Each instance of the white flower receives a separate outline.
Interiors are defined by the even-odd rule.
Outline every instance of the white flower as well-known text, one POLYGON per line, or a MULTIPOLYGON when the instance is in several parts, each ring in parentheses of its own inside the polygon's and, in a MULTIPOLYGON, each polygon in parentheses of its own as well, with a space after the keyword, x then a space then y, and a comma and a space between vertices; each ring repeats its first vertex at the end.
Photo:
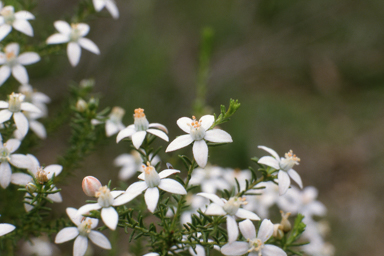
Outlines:
POLYGON ((29 123, 27 117, 20 111, 27 111, 32 112, 39 113, 41 112, 37 107, 32 104, 28 102, 24 102, 25 95, 17 93, 12 93, 9 97, 9 102, 0 101, 0 108, 7 108, 0 111, 0 123, 3 123, 11 118, 13 114, 13 119, 17 128, 23 137, 26 135, 29 129, 29 123))
POLYGON ((4 47, 5 52, 0 52, 0 65, 2 65, 0 69, 0 86, 7 80, 11 73, 21 84, 28 83, 29 79, 28 74, 26 68, 22 65, 29 65, 37 62, 40 60, 40 56, 34 52, 25 52, 19 55, 19 43, 11 43, 4 47))
MULTIPOLYGON (((36 134, 36 136, 40 138, 40 139, 44 139, 47 137, 47 133, 45 128, 43 124, 36 120, 42 117, 42 114, 40 113, 35 113, 23 112, 28 121, 30 129, 36 134)), ((22 133, 17 129, 14 132, 14 136, 16 139, 23 140, 24 137, 22 133)))
POLYGON ((100 54, 99 48, 97 46, 94 42, 83 37, 88 34, 89 30, 89 25, 83 23, 71 24, 71 27, 66 21, 55 21, 54 24, 55 28, 60 32, 52 35, 46 40, 47 44, 59 44, 68 42, 67 49, 67 54, 70 62, 72 66, 76 66, 80 60, 81 52, 81 47, 96 54, 100 54))
POLYGON ((266 244, 264 243, 273 235, 273 225, 271 221, 265 218, 262 222, 258 233, 256 237, 256 230, 253 224, 250 220, 246 220, 239 223, 239 227, 242 234, 247 240, 247 242, 241 241, 230 243, 225 245, 221 248, 221 252, 225 255, 242 255, 248 253, 249 256, 286 256, 287 254, 280 248, 274 245, 266 244))
POLYGON ((168 176, 180 172, 179 170, 171 169, 166 169, 159 173, 157 173, 154 167, 147 163, 147 166, 142 165, 143 173, 137 177, 142 180, 134 183, 129 186, 124 194, 115 201, 129 201, 131 200, 146 190, 145 195, 145 201, 149 211, 154 212, 156 208, 159 198, 159 188, 167 192, 171 193, 184 195, 187 193, 185 189, 181 184, 176 181, 172 179, 164 179, 168 176))
POLYGON ((256 212, 259 216, 263 218, 267 218, 269 215, 269 208, 277 202, 280 197, 279 198, 278 187, 272 182, 262 182, 257 185, 259 187, 257 188, 266 187, 263 189, 257 189, 251 190, 248 192, 257 193, 261 193, 261 195, 246 195, 247 201, 250 203, 243 207, 248 210, 256 212))
POLYGON ((77 214, 80 215, 90 212, 89 211, 101 209, 101 217, 105 225, 112 230, 115 230, 118 223, 119 217, 117 212, 113 206, 123 205, 129 201, 120 201, 118 202, 115 198, 121 195, 125 191, 111 191, 107 186, 99 187, 99 191, 95 195, 98 199, 98 203, 87 204, 79 208, 77 214))
POLYGON ((168 142, 168 136, 165 134, 169 132, 165 126, 158 123, 151 123, 150 125, 144 113, 144 109, 139 108, 135 109, 134 120, 134 124, 130 125, 124 129, 119 132, 116 139, 117 143, 126 137, 130 137, 135 148, 138 149, 142 144, 146 136, 147 132, 152 134, 168 142), (152 128, 158 128, 156 129, 150 129, 152 128))
POLYGON ((230 190, 231 186, 230 185, 223 177, 224 173, 226 173, 226 170, 218 166, 214 166, 208 165, 205 169, 199 168, 197 168, 193 170, 189 184, 192 185, 201 185, 201 188, 202 192, 209 193, 216 193, 217 190, 223 190, 225 189, 230 190))
POLYGON ((0 184, 4 189, 8 186, 11 180, 12 171, 9 162, 13 165, 18 168, 22 168, 26 169, 30 168, 31 164, 30 160, 27 156, 20 154, 13 154, 19 147, 21 143, 18 139, 10 139, 5 143, 3 145, 1 135, 0 136, 0 184))
POLYGON ((114 107, 109 115, 109 116, 105 123, 106 136, 109 137, 124 129, 125 127, 122 122, 122 119, 125 113, 125 110, 119 107, 114 107))
POLYGON ((107 249, 111 249, 111 245, 108 239, 100 232, 92 230, 98 225, 98 219, 90 218, 85 218, 78 214, 78 211, 74 208, 67 208, 66 211, 71 220, 78 227, 67 227, 63 229, 57 234, 55 239, 55 243, 59 244, 76 238, 74 243, 73 250, 73 256, 83 256, 87 250, 88 244, 88 238, 96 245, 102 248, 107 249))
POLYGON ((20 11, 15 13, 14 11, 14 7, 12 6, 7 6, 3 7, 3 3, 1 1, 0 4, 0 41, 4 39, 11 31, 12 27, 21 32, 29 36, 33 36, 33 29, 28 20, 31 20, 35 18, 34 15, 27 11, 20 11))
POLYGON ((235 179, 236 178, 240 186, 240 191, 246 189, 246 180, 250 180, 252 176, 250 171, 249 170, 245 170, 235 169, 226 168, 223 173, 224 178, 235 188, 235 192, 239 192, 237 186, 235 179))
POLYGON ((116 19, 119 17, 119 12, 117 8, 116 4, 114 0, 93 0, 93 4, 96 11, 99 12, 105 7, 107 8, 107 9, 115 20, 116 19))
POLYGON ((15 229, 15 226, 10 224, 2 223, 0 225, 0 236, 2 236, 11 232, 15 229))
POLYGON ((185 198, 187 202, 186 205, 190 206, 189 207, 183 211, 180 217, 180 220, 181 224, 192 223, 192 215, 194 214, 198 214, 197 210, 199 210, 199 209, 204 212, 206 210, 206 206, 209 202, 210 201, 206 198, 192 194, 189 193, 185 198))
POLYGON ((23 84, 19 86, 19 92, 25 95, 25 97, 24 101, 27 102, 31 103, 39 108, 41 111, 40 117, 46 117, 48 113, 48 110, 46 104, 50 103, 51 99, 45 94, 41 92, 39 92, 33 89, 33 87, 29 84, 23 84))
POLYGON ((193 142, 193 154, 196 161, 198 165, 202 168, 206 167, 208 156, 208 147, 206 141, 217 143, 227 143, 232 142, 231 136, 226 132, 220 129, 216 129, 208 130, 214 122, 214 115, 206 115, 202 117, 197 122, 193 115, 192 119, 187 117, 183 117, 177 120, 177 125, 185 132, 189 134, 185 135, 182 135, 178 137, 169 144, 166 150, 168 152, 176 150, 187 146, 193 142))
POLYGON ((22 250, 23 255, 28 256, 49 256, 60 255, 59 250, 55 245, 51 243, 49 238, 45 235, 43 235, 43 236, 31 238, 30 241, 27 241, 23 243, 22 250))
POLYGON ((260 220, 260 218, 254 213, 244 209, 241 209, 240 206, 246 204, 245 198, 231 197, 228 201, 223 198, 219 198, 216 194, 202 193, 196 194, 205 197, 211 200, 213 203, 209 205, 204 214, 211 215, 217 215, 226 216, 227 228, 228 239, 228 243, 232 243, 237 239, 238 235, 238 228, 236 220, 234 216, 241 218, 255 220, 260 220))
POLYGON ((274 168, 274 169, 279 170, 278 174, 279 192, 280 196, 286 193, 290 185, 290 176, 301 188, 303 187, 301 177, 292 167, 299 164, 300 160, 295 154, 293 154, 292 150, 285 154, 285 157, 280 158, 278 154, 274 150, 264 146, 258 146, 269 153, 274 157, 269 156, 265 156, 259 159, 258 163, 267 165, 274 168))

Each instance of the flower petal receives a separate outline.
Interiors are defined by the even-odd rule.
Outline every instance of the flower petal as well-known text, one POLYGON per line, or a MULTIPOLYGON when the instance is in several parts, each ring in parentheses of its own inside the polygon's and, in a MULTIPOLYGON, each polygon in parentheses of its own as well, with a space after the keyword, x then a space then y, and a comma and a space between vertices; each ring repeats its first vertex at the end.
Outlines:
POLYGON ((301 189, 303 188, 303 186, 302 181, 300 175, 293 169, 289 169, 291 170, 287 170, 289 171, 287 172, 290 177, 298 184, 301 189))
POLYGON ((64 35, 59 33, 55 33, 57 34, 54 34, 48 37, 46 41, 47 44, 59 44, 69 42, 70 39, 68 35, 64 35))
POLYGON ((117 7, 114 1, 106 1, 106 7, 107 9, 115 20, 116 19, 119 17, 119 12, 117 7))
POLYGON ((208 158, 208 147, 205 141, 203 140, 199 140, 201 141, 195 141, 193 145, 193 154, 197 164, 202 168, 203 168, 206 166, 208 158))
POLYGON ((236 220, 235 219, 233 216, 227 215, 226 222, 227 226, 228 242, 228 243, 232 243, 237 240, 237 239, 239 232, 236 220))
POLYGON ((201 126, 206 130, 207 130, 211 127, 215 120, 214 116, 212 115, 203 115, 205 116, 201 117, 199 121, 201 121, 201 126))
POLYGON ((13 114, 13 118, 17 128, 19 130, 23 137, 26 135, 29 129, 29 125, 28 120, 23 113, 19 112, 17 112, 13 114))
POLYGON ((19 54, 20 47, 18 43, 11 43, 6 45, 4 51, 5 49, 5 53, 9 53, 11 52, 16 56, 20 55, 19 54))
POLYGON ((130 185, 124 194, 123 194, 114 200, 113 205, 116 206, 122 205, 132 200, 139 195, 146 189, 148 188, 145 181, 139 181, 130 185))
POLYGON ((11 180, 12 171, 10 166, 9 163, 5 162, 2 162, 0 165, 0 183, 1 187, 6 188, 9 184, 11 180))
POLYGON ((201 196, 202 196, 210 200, 220 206, 224 206, 225 203, 224 203, 222 199, 217 196, 218 195, 207 193, 199 193, 196 195, 201 196))
POLYGON ((181 130, 182 129, 185 132, 189 134, 190 132, 191 126, 189 125, 191 125, 193 120, 190 118, 186 117, 182 117, 177 120, 177 124, 181 130))
POLYGON ((79 38, 78 42, 80 45, 80 46, 89 51, 96 54, 100 54, 100 51, 98 47, 94 42, 87 38, 79 38))
POLYGON ((154 129, 149 129, 146 131, 168 142, 169 140, 167 134, 162 131, 154 129))
POLYGON ((78 231, 77 227, 67 227, 59 231, 55 238, 55 243, 58 244, 74 239, 75 237, 79 235, 79 231, 78 231))
POLYGON ((186 135, 179 136, 172 141, 168 146, 166 150, 166 152, 169 152, 174 151, 181 148, 185 147, 192 143, 193 141, 192 137, 188 134, 186 135))
POLYGON ((19 82, 23 84, 28 83, 29 79, 27 71, 25 67, 21 65, 16 65, 12 67, 12 74, 19 82))
POLYGON ((179 194, 183 195, 187 194, 187 192, 183 186, 178 182, 172 179, 161 179, 160 184, 157 186, 161 189, 170 193, 179 194))
POLYGON ((290 179, 287 173, 281 170, 280 170, 278 174, 279 191, 279 195, 281 196, 285 194, 287 191, 290 185, 290 179))
POLYGON ((106 3, 106 1, 104 0, 93 0, 93 4, 96 11, 98 12, 102 10, 106 3))
POLYGON ((23 173, 13 173, 11 176, 11 183, 18 185, 20 185, 25 186, 28 182, 32 181, 32 177, 30 175, 23 173))
POLYGON ((21 143, 21 141, 16 139, 9 139, 6 143, 5 147, 7 148, 10 153, 12 153, 16 151, 19 147, 21 143))
POLYGON ((222 216, 227 215, 227 214, 222 207, 222 206, 219 205, 214 203, 211 203, 207 208, 205 211, 205 214, 210 215, 215 215, 222 216))
POLYGON ((80 23, 76 24, 76 27, 79 32, 80 36, 83 37, 89 33, 90 28, 88 24, 83 23, 80 23))
POLYGON ((69 217, 74 224, 78 226, 81 224, 81 219, 82 221, 83 216, 79 215, 77 215, 77 212, 78 210, 72 207, 67 207, 66 210, 66 212, 69 217))
POLYGON ((287 256, 286 252, 280 248, 274 245, 266 244, 262 250, 261 251, 262 255, 265 256, 287 256))
POLYGON ((225 255, 235 256, 240 255, 246 254, 248 252, 249 248, 249 246, 247 242, 234 242, 224 245, 221 249, 221 253, 225 255))
POLYGON ((279 161, 273 157, 269 156, 263 156, 263 157, 259 159, 258 163, 266 165, 271 167, 277 170, 281 169, 280 168, 279 161))
POLYGON ((157 187, 153 187, 155 188, 148 188, 145 193, 145 200, 148 210, 153 213, 155 211, 159 198, 159 191, 157 187))
POLYGON ((0 224, 0 236, 2 236, 11 232, 15 229, 15 226, 10 224, 5 223, 1 223, 3 224, 0 224))
POLYGON ((30 128, 40 139, 45 139, 47 136, 46 130, 43 124, 39 122, 34 120, 29 122, 30 128))
POLYGON ((53 176, 54 173, 56 178, 61 172, 63 168, 62 166, 57 164, 53 164, 53 165, 46 166, 43 170, 49 174, 47 175, 49 179, 53 176))
POLYGON ((33 35, 33 29, 29 22, 26 20, 21 19, 17 19, 13 22, 12 26, 17 30, 27 35, 32 37, 33 35))
POLYGON ((56 203, 61 203, 63 201, 62 198, 61 193, 59 192, 56 193, 47 195, 47 198, 51 200, 56 203))
POLYGON ((79 44, 74 42, 69 42, 67 46, 67 55, 71 65, 74 67, 75 66, 79 63, 80 58, 81 54, 81 49, 79 44))
POLYGON ((2 85, 9 77, 11 73, 11 70, 9 66, 3 65, 0 69, 0 85, 2 85))
POLYGON ((257 237, 259 239, 264 243, 265 242, 272 236, 273 232, 273 226, 274 226, 272 222, 268 219, 264 219, 261 224, 259 230, 257 237))
POLYGON ((258 146, 258 148, 262 149, 268 152, 269 153, 275 158, 279 160, 280 158, 278 154, 273 149, 263 146, 258 146))
POLYGON ((116 211, 113 207, 110 207, 106 208, 102 208, 101 213, 101 217, 105 225, 112 230, 115 230, 118 222, 119 217, 117 212, 116 211))
POLYGON ((248 239, 252 239, 256 238, 256 230, 254 224, 248 219, 245 220, 239 223, 239 228, 241 233, 244 237, 244 238, 248 239))
POLYGON ((88 245, 88 238, 83 236, 79 235, 75 240, 73 248, 73 256, 83 256, 86 252, 88 245))
POLYGON ((14 14, 14 15, 16 19, 20 19, 29 20, 35 19, 35 16, 31 13, 27 11, 19 11, 14 14))
POLYGON ((248 210, 242 209, 241 208, 239 209, 238 210, 235 215, 240 218, 247 219, 256 220, 260 220, 259 216, 256 214, 248 210))
POLYGON ((136 131, 135 131, 134 127, 128 126, 128 127, 120 131, 117 136, 116 141, 118 143, 123 139, 127 137, 129 137, 133 135, 136 131))
POLYGON ((142 144, 145 138, 147 133, 145 132, 147 131, 140 131, 136 132, 132 135, 131 140, 132 138, 132 142, 136 149, 140 148, 140 147, 142 144))
POLYGON ((9 107, 9 103, 4 101, 0 101, 0 108, 8 108, 9 107))
POLYGON ((35 113, 41 113, 41 110, 39 108, 32 104, 28 102, 22 102, 20 108, 21 106, 21 110, 27 111, 35 113))
POLYGON ((30 159, 26 156, 21 154, 14 154, 10 155, 10 160, 9 162, 13 165, 19 168, 25 169, 29 169, 30 168, 32 163, 31 163, 30 159))
POLYGON ((168 129, 163 125, 159 123, 152 123, 147 126, 150 128, 156 128, 161 130, 165 132, 166 133, 168 133, 168 129))
POLYGON ((97 210, 101 208, 102 208, 98 203, 95 203, 91 204, 87 204, 79 208, 77 212, 77 216, 82 216, 80 215, 86 214, 91 211, 93 210, 97 210))
POLYGON ((167 177, 171 175, 176 173, 180 173, 180 171, 175 169, 166 169, 162 171, 159 174, 160 178, 162 179, 167 177))
POLYGON ((91 231, 88 236, 89 239, 96 245, 102 248, 107 249, 111 249, 111 245, 107 237, 102 234, 101 232, 91 230, 91 231))
POLYGON ((0 123, 4 123, 4 122, 9 120, 13 113, 7 109, 3 109, 5 110, 1 110, 0 113, 0 123))
POLYGON ((207 131, 205 136, 204 139, 211 142, 220 143, 228 143, 233 142, 231 135, 225 131, 224 131, 220 129, 215 129, 207 131))
POLYGON ((127 180, 136 174, 137 171, 136 170, 135 166, 131 165, 133 166, 128 166, 124 167, 119 171, 118 178, 121 180, 127 180))
POLYGON ((71 33, 72 29, 71 27, 67 22, 59 20, 60 21, 55 21, 54 24, 55 27, 61 34, 68 35, 71 33))
POLYGON ((24 52, 26 53, 22 53, 17 59, 18 60, 20 64, 25 65, 29 65, 37 62, 40 61, 41 58, 40 58, 39 54, 38 54, 34 52, 24 52))
POLYGON ((0 41, 4 39, 11 31, 12 30, 12 26, 8 24, 2 24, 0 27, 0 41))

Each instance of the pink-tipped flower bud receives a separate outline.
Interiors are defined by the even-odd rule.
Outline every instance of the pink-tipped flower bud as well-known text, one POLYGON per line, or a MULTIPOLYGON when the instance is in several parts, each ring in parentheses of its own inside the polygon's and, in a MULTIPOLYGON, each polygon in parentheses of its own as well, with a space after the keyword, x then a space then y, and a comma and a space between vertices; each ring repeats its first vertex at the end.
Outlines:
POLYGON ((95 197, 96 193, 97 192, 98 192, 100 187, 102 187, 102 185, 100 181, 96 178, 92 176, 87 176, 83 179, 82 184, 82 188, 84 192, 87 196, 94 197, 95 197))

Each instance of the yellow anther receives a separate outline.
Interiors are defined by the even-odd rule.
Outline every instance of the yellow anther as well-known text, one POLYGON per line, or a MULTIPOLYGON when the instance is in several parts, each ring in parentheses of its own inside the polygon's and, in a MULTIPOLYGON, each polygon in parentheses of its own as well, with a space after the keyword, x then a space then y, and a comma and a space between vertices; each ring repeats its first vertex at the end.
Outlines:
POLYGON ((134 118, 141 118, 145 117, 144 110, 145 109, 139 108, 137 109, 135 109, 134 112, 134 118))
POLYGON ((298 162, 300 162, 300 158, 295 155, 291 149, 289 152, 285 154, 285 158, 290 158, 295 161, 298 162))

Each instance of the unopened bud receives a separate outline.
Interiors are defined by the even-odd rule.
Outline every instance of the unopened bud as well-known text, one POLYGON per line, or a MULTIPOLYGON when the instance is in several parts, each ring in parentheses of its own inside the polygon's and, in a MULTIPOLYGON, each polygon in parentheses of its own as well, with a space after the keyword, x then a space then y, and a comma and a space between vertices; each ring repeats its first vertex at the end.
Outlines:
POLYGON ((82 80, 81 80, 79 84, 81 88, 87 88, 94 87, 95 83, 95 80, 93 79, 84 79, 82 80))
POLYGON ((25 185, 27 186, 25 187, 28 193, 29 192, 31 194, 35 192, 36 192, 37 188, 35 184, 31 182, 29 182, 25 185))
POLYGON ((96 191, 97 193, 102 186, 101 182, 96 178, 92 176, 87 176, 83 179, 82 184, 82 188, 84 192, 87 196, 94 197, 95 197, 96 191))
POLYGON ((282 229, 285 233, 289 232, 292 228, 291 224, 288 219, 291 213, 290 212, 286 213, 285 214, 282 210, 281 213, 282 219, 280 224, 282 227, 282 229))
POLYGON ((76 104, 76 108, 79 112, 83 112, 87 109, 88 105, 87 102, 80 98, 77 102, 76 104))
POLYGON ((280 240, 284 237, 284 233, 282 229, 282 226, 279 224, 274 224, 273 237, 274 237, 279 240, 280 240))

